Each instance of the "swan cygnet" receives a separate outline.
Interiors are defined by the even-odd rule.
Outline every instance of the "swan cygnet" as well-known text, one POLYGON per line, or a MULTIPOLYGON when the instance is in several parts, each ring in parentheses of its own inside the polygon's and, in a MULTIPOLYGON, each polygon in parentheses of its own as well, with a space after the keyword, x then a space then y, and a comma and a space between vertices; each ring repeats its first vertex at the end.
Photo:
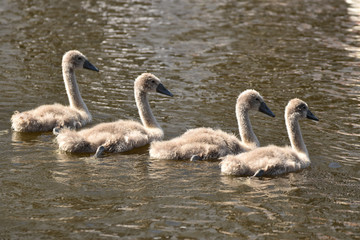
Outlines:
POLYGON ((162 129, 156 120, 150 108, 148 100, 148 92, 157 92, 169 96, 173 96, 164 86, 161 82, 155 75, 148 73, 143 73, 135 80, 134 87, 135 99, 142 124, 138 122, 129 120, 120 120, 113 122, 105 123, 101 123, 93 127, 76 132, 75 130, 67 129, 62 129, 56 138, 59 145, 59 149, 66 152, 75 153, 83 152, 87 153, 96 152, 95 157, 99 157, 103 151, 110 152, 125 152, 145 145, 155 140, 160 140, 163 138, 164 134, 162 129))
POLYGON ((298 121, 302 118, 306 118, 318 121, 318 118, 313 115, 305 102, 296 98, 289 101, 289 102, 285 109, 285 118, 288 135, 292 146, 280 147, 272 145, 255 149, 249 152, 243 153, 236 155, 229 155, 223 158, 223 159, 220 163, 221 172, 226 175, 247 176, 253 176, 257 177, 266 176, 274 176, 297 171, 307 167, 310 165, 310 160, 308 152, 303 140, 300 128, 298 121))
POLYGON ((72 50, 65 53, 62 59, 62 72, 66 90, 70 105, 66 106, 56 103, 52 105, 43 105, 31 110, 23 112, 15 111, 11 118, 12 128, 14 131, 23 132, 42 132, 51 131, 56 127, 60 128, 64 127, 79 128, 85 125, 91 121, 92 117, 80 94, 75 75, 75 69, 83 68, 95 71, 100 71, 93 65, 92 65, 82 53, 76 50, 72 50))
POLYGON ((275 116, 265 103, 262 96, 256 90, 246 90, 239 95, 236 104, 236 114, 241 140, 241 142, 234 134, 229 134, 221 130, 215 130, 211 128, 197 128, 188 130, 182 135, 167 141, 156 141, 150 144, 150 157, 157 159, 180 160, 190 159, 191 161, 196 160, 203 160, 216 159, 231 154, 235 154, 253 149, 261 145, 253 131, 249 117, 249 111, 259 111, 275 118, 275 116))

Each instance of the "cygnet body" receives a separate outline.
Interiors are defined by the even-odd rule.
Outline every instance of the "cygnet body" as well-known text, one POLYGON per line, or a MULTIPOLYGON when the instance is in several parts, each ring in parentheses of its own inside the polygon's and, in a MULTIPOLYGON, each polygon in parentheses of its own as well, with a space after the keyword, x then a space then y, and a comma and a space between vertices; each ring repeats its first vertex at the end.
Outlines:
POLYGON ((150 157, 158 159, 181 160, 191 159, 192 160, 203 160, 216 159, 231 154, 235 154, 253 149, 261 145, 253 131, 249 117, 249 113, 252 111, 259 111, 273 117, 275 116, 267 106, 264 101, 262 96, 255 90, 246 90, 239 95, 236 104, 236 114, 241 140, 241 142, 234 134, 229 134, 221 130, 215 130, 211 128, 202 128, 190 129, 182 135, 173 139, 166 141, 157 141, 152 143, 150 147, 150 157))
POLYGON ((95 71, 99 71, 96 67, 92 65, 82 53, 76 50, 72 50, 65 53, 62 60, 62 72, 66 90, 70 105, 66 106, 59 104, 47 105, 43 105, 29 111, 21 112, 16 111, 11 117, 12 129, 19 132, 40 132, 51 131, 56 127, 60 127, 79 128, 84 126, 92 120, 92 117, 80 94, 75 75, 75 69, 83 68, 95 71))
POLYGON ((125 152, 135 148, 143 146, 155 140, 160 140, 164 137, 164 132, 156 120, 150 108, 148 100, 148 92, 158 92, 172 97, 172 95, 155 75, 148 73, 143 73, 135 80, 134 87, 135 99, 141 120, 142 124, 138 122, 129 120, 120 120, 113 122, 105 123, 101 123, 91 128, 81 130, 77 132, 69 129, 64 129, 60 131, 56 139, 59 145, 59 149, 64 151, 73 153, 86 152, 97 152, 95 156, 99 157, 103 151, 108 152, 125 152))
POLYGON ((248 152, 235 155, 229 155, 223 158, 222 162, 220 163, 221 171, 225 175, 248 176, 255 176, 259 177, 264 176, 274 176, 297 171, 307 167, 310 165, 310 160, 308 152, 303 140, 300 128, 298 121, 303 118, 308 118, 317 121, 319 120, 313 115, 304 101, 296 98, 289 101, 289 102, 285 109, 285 118, 288 135, 292 146, 280 147, 272 145, 258 148, 248 152))

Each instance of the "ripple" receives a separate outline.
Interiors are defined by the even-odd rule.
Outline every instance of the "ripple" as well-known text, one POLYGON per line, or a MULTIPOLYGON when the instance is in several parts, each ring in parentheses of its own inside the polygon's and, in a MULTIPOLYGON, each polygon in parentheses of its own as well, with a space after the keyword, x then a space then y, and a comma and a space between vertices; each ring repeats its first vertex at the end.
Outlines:
POLYGON ((0 82, 3 90, 0 99, 0 138, 2 155, 0 177, 3 216, 6 230, 0 234, 2 238, 115 238, 127 239, 166 238, 194 238, 201 239, 224 238, 244 239, 269 238, 279 239, 318 238, 353 238, 357 234, 359 206, 359 88, 358 3, 354 1, 295 1, 291 2, 187 1, 100 1, 62 2, 51 0, 36 3, 11 1, 0 6, 1 39, 0 82), (174 98, 164 98, 151 93, 150 103, 167 139, 177 136, 189 128, 204 126, 219 128, 236 135, 238 131, 234 110, 236 98, 240 92, 248 88, 258 89, 277 118, 271 119, 258 113, 251 117, 254 129, 263 145, 271 143, 279 145, 289 144, 283 117, 284 108, 289 99, 296 97, 304 99, 321 121, 315 124, 305 120, 300 123, 313 165, 303 171, 275 178, 253 179, 222 176, 217 162, 160 161, 148 158, 148 146, 123 154, 107 154, 103 159, 94 159, 88 154, 66 154, 59 152, 51 134, 19 134, 10 132, 9 118, 14 110, 26 110, 45 103, 58 102, 68 104, 61 75, 61 57, 64 52, 74 48, 81 49, 101 72, 77 71, 77 77, 82 95, 94 117, 94 124, 117 119, 139 119, 133 96, 133 80, 142 72, 152 72, 158 76, 169 90, 174 93, 174 98))

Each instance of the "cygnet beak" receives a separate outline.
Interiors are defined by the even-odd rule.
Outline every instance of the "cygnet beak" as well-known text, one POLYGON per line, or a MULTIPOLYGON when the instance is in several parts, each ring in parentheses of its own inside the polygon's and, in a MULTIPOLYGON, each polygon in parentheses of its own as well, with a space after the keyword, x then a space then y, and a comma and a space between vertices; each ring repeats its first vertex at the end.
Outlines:
POLYGON ((266 114, 267 115, 272 116, 270 117, 275 117, 275 115, 268 107, 265 103, 266 102, 261 102, 259 109, 259 111, 266 114))
POLYGON ((83 65, 83 68, 99 72, 99 70, 87 60, 86 59, 83 65))
POLYGON ((166 89, 162 83, 161 83, 157 86, 156 91, 156 92, 166 95, 171 96, 172 98, 173 94, 171 92, 166 89))
POLYGON ((313 113, 312 114, 310 110, 307 111, 307 117, 306 115, 307 118, 312 120, 319 121, 319 120, 313 113))

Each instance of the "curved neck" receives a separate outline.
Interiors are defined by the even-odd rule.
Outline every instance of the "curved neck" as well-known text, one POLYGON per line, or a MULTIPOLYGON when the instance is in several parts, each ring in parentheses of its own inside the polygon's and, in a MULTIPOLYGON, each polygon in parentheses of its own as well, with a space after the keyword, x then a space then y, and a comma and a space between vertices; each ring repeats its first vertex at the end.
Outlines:
POLYGON ((84 110, 89 115, 91 114, 90 113, 88 109, 81 96, 77 83, 74 71, 74 69, 64 67, 63 70, 63 77, 70 105, 70 107, 72 107, 80 110, 84 110))
POLYGON ((308 157, 308 152, 303 139, 302 136, 300 126, 298 122, 298 118, 292 115, 288 115, 290 116, 285 116, 286 125, 288 134, 291 144, 292 147, 295 151, 305 153, 308 157))
POLYGON ((251 145, 255 147, 259 147, 260 145, 259 141, 253 131, 249 116, 248 110, 245 109, 237 105, 236 110, 236 115, 238 123, 239 131, 241 139, 242 142, 247 145, 251 145))
POLYGON ((148 95, 146 92, 135 89, 135 99, 136 103, 139 113, 142 123, 145 127, 150 128, 157 128, 161 129, 160 125, 159 125, 154 116, 151 110, 148 100, 148 95))

